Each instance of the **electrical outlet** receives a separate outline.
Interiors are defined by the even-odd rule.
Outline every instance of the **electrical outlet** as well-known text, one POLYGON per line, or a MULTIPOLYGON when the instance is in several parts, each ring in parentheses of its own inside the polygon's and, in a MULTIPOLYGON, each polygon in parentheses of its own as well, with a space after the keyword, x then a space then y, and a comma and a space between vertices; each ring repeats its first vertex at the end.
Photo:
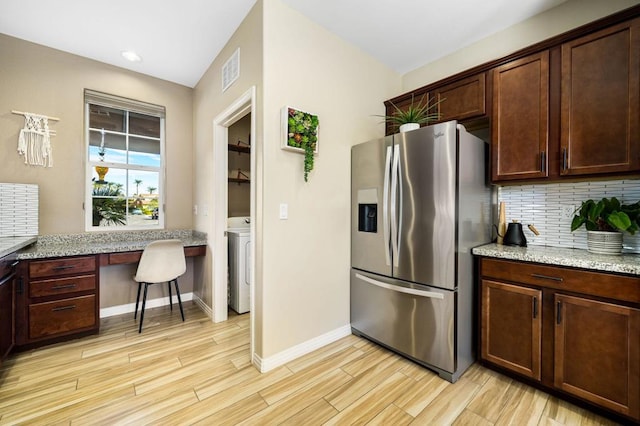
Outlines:
POLYGON ((562 205, 561 208, 561 218, 564 219, 572 219, 573 216, 576 209, 577 208, 573 205, 562 205))

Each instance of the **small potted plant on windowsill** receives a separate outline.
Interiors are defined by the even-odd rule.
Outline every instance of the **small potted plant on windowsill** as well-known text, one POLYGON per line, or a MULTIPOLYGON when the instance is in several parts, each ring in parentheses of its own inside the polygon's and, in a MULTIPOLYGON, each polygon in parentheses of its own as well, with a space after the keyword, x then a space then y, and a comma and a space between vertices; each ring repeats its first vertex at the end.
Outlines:
POLYGON ((390 123, 401 132, 411 131, 420 128, 421 125, 427 125, 439 120, 441 116, 437 108, 441 102, 445 100, 444 98, 434 101, 434 98, 428 98, 426 103, 424 103, 425 94, 422 96, 419 102, 415 103, 412 94, 411 103, 405 110, 390 102, 394 109, 392 115, 378 116, 385 119, 385 121, 390 123))
POLYGON ((622 250, 622 233, 627 232, 632 235, 639 229, 640 209, 640 201, 633 204, 621 204, 616 197, 608 198, 604 197, 600 201, 588 200, 584 201, 576 212, 571 224, 572 232, 584 225, 587 230, 587 243, 589 252, 599 254, 620 254, 622 250))

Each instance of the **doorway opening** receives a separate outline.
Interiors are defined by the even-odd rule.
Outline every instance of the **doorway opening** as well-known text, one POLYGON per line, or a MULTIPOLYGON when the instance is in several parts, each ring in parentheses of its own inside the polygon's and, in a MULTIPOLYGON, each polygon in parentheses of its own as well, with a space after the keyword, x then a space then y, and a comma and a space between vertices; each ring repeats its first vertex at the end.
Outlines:
POLYGON ((243 315, 250 312, 250 277, 251 273, 250 250, 251 237, 250 232, 251 215, 250 206, 250 186, 251 166, 250 162, 251 146, 251 114, 249 113, 237 121, 228 128, 228 190, 227 195, 228 215, 227 226, 228 252, 228 298, 229 308, 238 314, 243 315))
POLYGON ((253 146, 256 124, 255 100, 256 90, 254 86, 245 93, 214 119, 213 126, 214 201, 213 270, 212 290, 213 302, 213 322, 219 322, 228 320, 229 285, 228 262, 228 219, 232 214, 241 213, 249 219, 249 242, 244 248, 247 262, 245 270, 249 291, 250 333, 250 355, 253 360, 255 320, 255 282, 254 278, 255 264, 255 235, 256 183, 254 178, 256 167, 256 154, 253 146), (245 158, 238 161, 229 161, 232 154, 248 157, 248 165, 245 158), (240 153, 230 146, 238 146, 238 138, 244 152, 240 153), (231 186, 241 186, 239 191, 231 186))

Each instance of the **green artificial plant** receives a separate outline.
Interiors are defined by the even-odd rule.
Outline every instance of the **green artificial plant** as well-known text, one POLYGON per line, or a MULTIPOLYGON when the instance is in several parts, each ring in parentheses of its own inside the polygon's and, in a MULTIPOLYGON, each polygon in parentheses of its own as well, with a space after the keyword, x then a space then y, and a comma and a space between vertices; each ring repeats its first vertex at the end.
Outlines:
POLYGON ((608 198, 604 197, 600 201, 588 200, 584 201, 576 211, 571 224, 571 231, 575 231, 584 225, 587 230, 592 231, 609 231, 607 232, 625 231, 632 235, 640 228, 640 202, 625 205, 620 203, 616 197, 608 198))
POLYGON ((441 98, 434 102, 435 98, 427 98, 427 102, 425 104, 424 102, 426 94, 422 96, 419 102, 414 103, 414 96, 412 95, 411 100, 411 104, 405 109, 398 107, 397 105, 390 101, 389 102, 394 109, 391 115, 386 115, 378 116, 385 119, 385 121, 391 123, 397 130, 401 125, 409 123, 428 124, 439 120, 441 116, 437 108, 441 102, 445 101, 445 98, 441 98))
POLYGON ((291 147, 303 149, 304 153, 304 181, 307 182, 309 173, 313 170, 314 164, 314 154, 316 150, 318 139, 318 133, 319 121, 317 116, 312 114, 297 110, 293 108, 288 108, 288 117, 287 122, 288 128, 287 141, 287 145, 291 147))

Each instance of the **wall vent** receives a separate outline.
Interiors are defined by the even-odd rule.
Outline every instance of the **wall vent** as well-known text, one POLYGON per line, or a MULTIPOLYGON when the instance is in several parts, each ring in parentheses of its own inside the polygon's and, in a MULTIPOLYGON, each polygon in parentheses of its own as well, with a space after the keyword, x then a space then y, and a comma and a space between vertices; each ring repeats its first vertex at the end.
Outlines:
POLYGON ((238 48, 225 63, 222 68, 222 92, 226 91, 238 78, 240 73, 240 49, 238 48))

